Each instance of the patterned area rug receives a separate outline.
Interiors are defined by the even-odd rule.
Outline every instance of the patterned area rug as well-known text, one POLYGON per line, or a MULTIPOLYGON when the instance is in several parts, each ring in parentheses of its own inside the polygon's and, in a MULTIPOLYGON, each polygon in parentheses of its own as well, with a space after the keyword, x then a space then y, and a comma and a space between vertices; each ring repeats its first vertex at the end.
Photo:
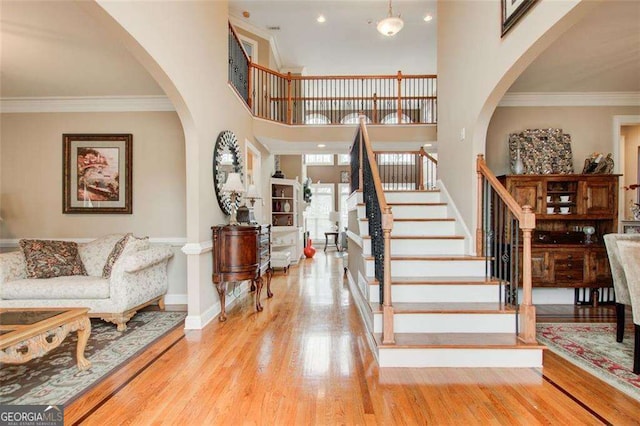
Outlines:
POLYGON ((75 353, 77 341, 77 332, 69 334, 61 345, 43 357, 18 365, 2 365, 0 372, 0 404, 19 405, 33 404, 46 405, 67 405, 83 393, 123 365, 134 356, 156 340, 183 323, 186 313, 178 312, 147 311, 136 314, 127 324, 128 328, 125 332, 118 332, 115 325, 98 319, 91 319, 92 331, 84 354, 92 364, 90 369, 83 371, 77 370, 75 353))
POLYGON ((635 399, 640 400, 640 376, 633 373, 633 350, 634 338, 632 329, 626 329, 622 344, 615 341, 616 325, 604 323, 543 323, 537 325, 537 339, 551 350, 562 357, 606 382, 635 399))

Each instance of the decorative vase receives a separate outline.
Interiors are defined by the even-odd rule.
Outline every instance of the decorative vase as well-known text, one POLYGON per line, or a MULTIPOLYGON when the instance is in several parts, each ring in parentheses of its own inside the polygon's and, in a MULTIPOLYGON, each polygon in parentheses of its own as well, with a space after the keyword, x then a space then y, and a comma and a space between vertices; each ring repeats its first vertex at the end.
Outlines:
POLYGON ((284 207, 284 212, 290 212, 291 208, 291 206, 288 200, 286 202, 285 200, 284 207))
POLYGON ((523 162, 521 158, 520 147, 518 146, 516 153, 516 158, 515 162, 513 166, 513 173, 517 175, 523 174, 524 170, 524 166, 523 162))
POLYGON ((306 258, 313 258, 316 252, 316 249, 312 246, 312 242, 310 238, 309 238, 307 242, 307 244, 303 251, 304 254, 306 258))

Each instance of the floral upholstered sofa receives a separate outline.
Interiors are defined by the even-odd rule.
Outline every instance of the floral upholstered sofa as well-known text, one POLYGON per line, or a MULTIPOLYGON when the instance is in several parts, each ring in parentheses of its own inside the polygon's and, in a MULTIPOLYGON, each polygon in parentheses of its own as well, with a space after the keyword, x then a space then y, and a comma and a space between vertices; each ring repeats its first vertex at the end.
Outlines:
POLYGON ((62 241, 32 240, 20 240, 20 251, 0 254, 0 308, 62 307, 89 307, 89 317, 98 317, 116 324, 119 331, 124 331, 128 320, 141 308, 156 302, 164 309, 163 298, 168 289, 167 264, 173 253, 169 246, 151 246, 147 238, 137 238, 130 234, 111 234, 83 244, 78 244, 62 241))

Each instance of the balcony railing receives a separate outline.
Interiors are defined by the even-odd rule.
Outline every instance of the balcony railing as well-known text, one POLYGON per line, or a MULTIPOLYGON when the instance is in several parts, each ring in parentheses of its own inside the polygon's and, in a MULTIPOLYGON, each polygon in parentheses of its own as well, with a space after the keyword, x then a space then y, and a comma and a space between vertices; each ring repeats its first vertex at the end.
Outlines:
POLYGON ((394 75, 324 76, 305 76, 280 73, 254 63, 244 50, 232 26, 229 23, 229 81, 257 117, 290 125, 318 124, 359 124, 359 115, 364 115, 368 124, 435 124, 437 120, 437 77, 433 75, 405 75, 400 71, 394 75))

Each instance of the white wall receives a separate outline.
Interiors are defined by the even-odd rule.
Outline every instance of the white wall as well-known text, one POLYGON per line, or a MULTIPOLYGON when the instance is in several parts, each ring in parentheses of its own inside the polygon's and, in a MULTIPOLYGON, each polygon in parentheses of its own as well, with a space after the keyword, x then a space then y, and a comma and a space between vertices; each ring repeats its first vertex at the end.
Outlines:
POLYGON ((438 8, 438 135, 440 175, 469 228, 475 228, 476 155, 485 152, 485 140, 490 119, 496 106, 508 88, 522 71, 548 46, 594 6, 596 2, 584 2, 580 0, 552 1, 538 1, 505 37, 501 38, 501 14, 499 1, 481 1, 463 0, 457 1, 439 0, 438 8), (465 138, 461 141, 461 133, 464 128, 465 138))
POLYGON ((221 131, 230 130, 235 133, 244 153, 244 140, 254 140, 250 113, 237 99, 227 84, 227 30, 228 6, 226 1, 171 2, 161 1, 137 2, 117 2, 98 0, 94 3, 83 2, 87 10, 100 20, 115 36, 119 37, 156 80, 173 103, 180 117, 185 134, 186 152, 186 175, 187 243, 188 294, 189 314, 186 327, 198 329, 217 314, 218 295, 211 282, 211 226, 227 222, 227 217, 221 212, 214 194, 211 163, 216 138, 221 131))
POLYGON ((20 113, 0 115, 0 216, 4 219, 0 224, 0 244, 6 249, 16 249, 16 240, 23 238, 67 238, 83 240, 95 238, 106 234, 132 232, 136 235, 149 237, 155 242, 168 242, 174 245, 175 257, 170 263, 169 295, 180 295, 183 301, 187 292, 185 255, 179 250, 186 237, 185 178, 185 154, 184 135, 178 116, 173 112, 123 112, 93 113, 20 113), (131 133, 133 137, 133 214, 62 214, 63 172, 62 133, 131 133))

